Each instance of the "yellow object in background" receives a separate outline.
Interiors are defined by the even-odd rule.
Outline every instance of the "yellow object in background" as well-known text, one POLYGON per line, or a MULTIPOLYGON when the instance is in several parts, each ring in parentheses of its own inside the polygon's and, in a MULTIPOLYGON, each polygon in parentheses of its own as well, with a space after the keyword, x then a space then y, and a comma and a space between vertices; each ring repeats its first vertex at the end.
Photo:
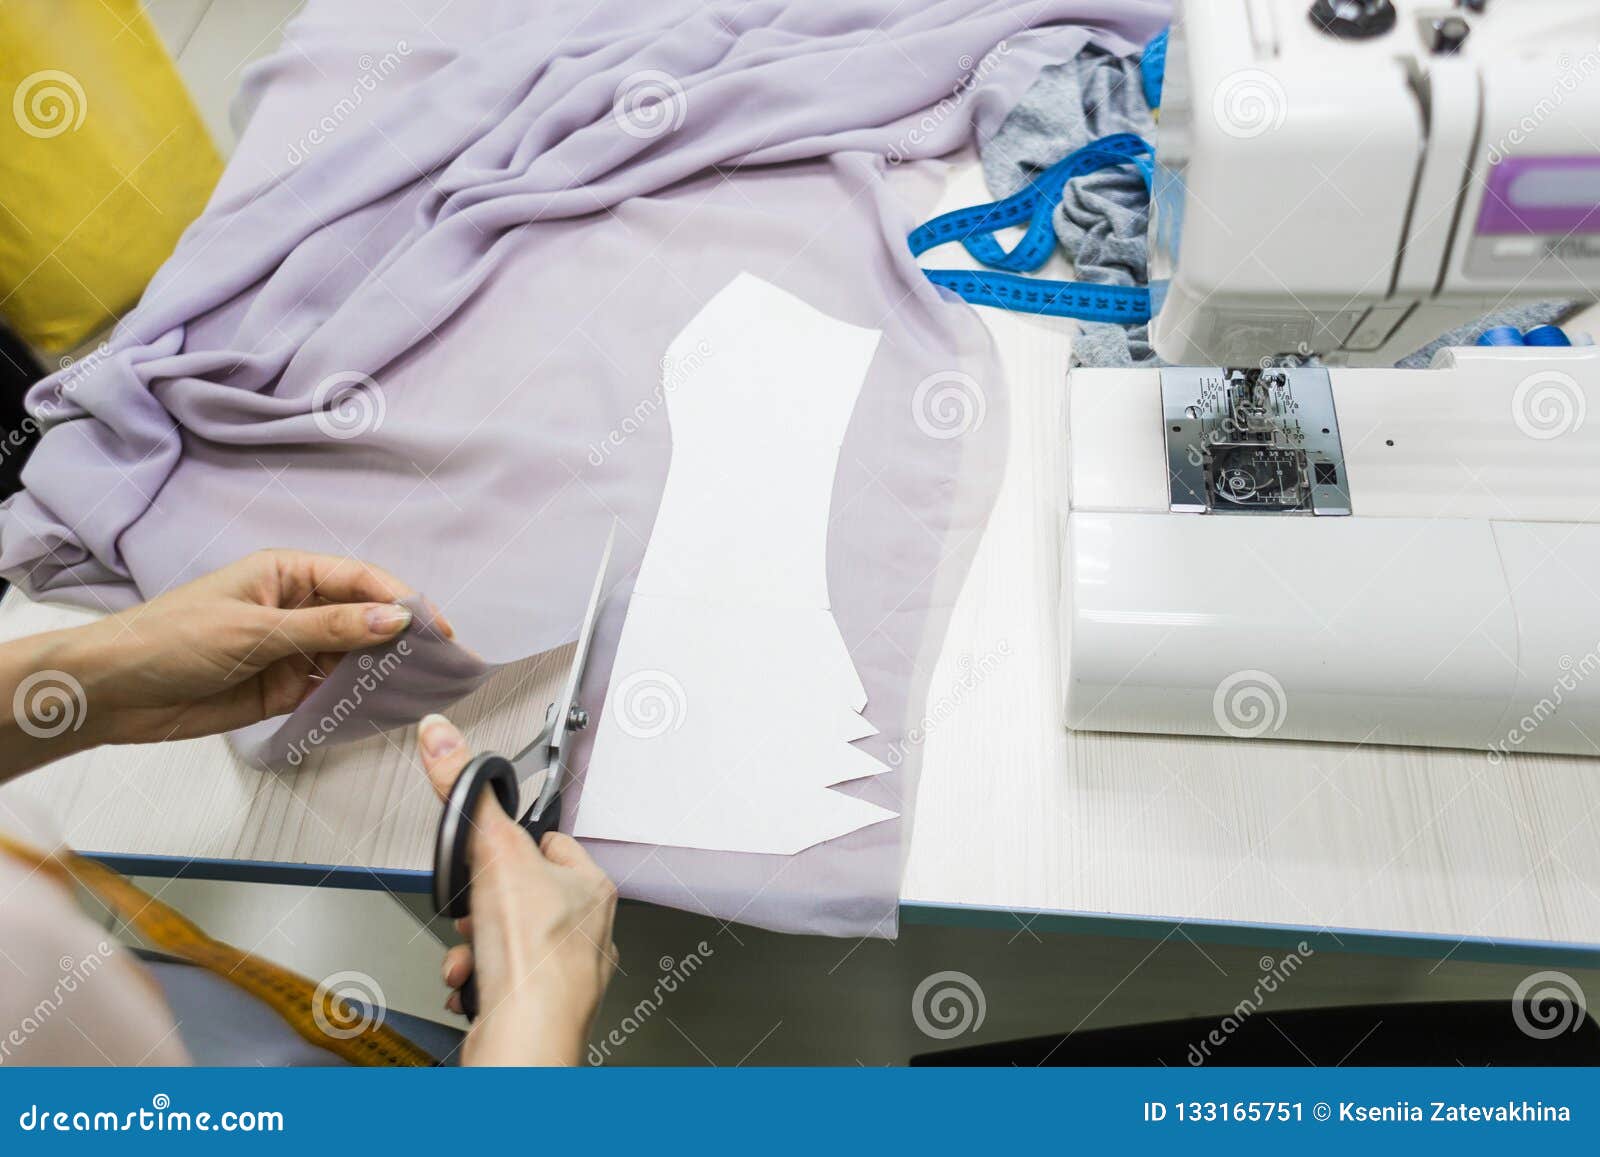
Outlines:
POLYGON ((45 352, 60 353, 80 345, 132 307, 185 228, 201 212, 221 172, 222 162, 159 36, 137 0, 0 0, 0 318, 26 341, 45 352))

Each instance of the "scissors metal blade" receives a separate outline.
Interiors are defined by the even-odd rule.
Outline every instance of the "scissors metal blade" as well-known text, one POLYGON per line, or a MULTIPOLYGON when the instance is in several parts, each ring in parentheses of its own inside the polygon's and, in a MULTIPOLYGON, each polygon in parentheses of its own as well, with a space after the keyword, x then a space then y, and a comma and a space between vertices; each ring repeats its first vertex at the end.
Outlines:
POLYGON ((537 819, 560 789, 563 766, 562 754, 569 731, 581 729, 587 722, 587 717, 575 703, 585 669, 604 592, 616 534, 616 524, 613 520, 602 554, 561 695, 548 709, 545 729, 535 741, 512 760, 518 771, 519 782, 525 782, 542 771, 544 778, 536 801, 527 811, 523 822, 537 819))

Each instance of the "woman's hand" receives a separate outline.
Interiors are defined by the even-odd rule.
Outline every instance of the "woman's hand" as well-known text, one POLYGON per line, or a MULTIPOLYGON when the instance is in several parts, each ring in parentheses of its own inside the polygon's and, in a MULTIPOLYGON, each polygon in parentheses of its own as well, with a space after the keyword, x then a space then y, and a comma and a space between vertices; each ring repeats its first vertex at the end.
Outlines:
MULTIPOLYGON (((462 1062, 468 1065, 578 1065, 602 996, 616 966, 617 955, 612 936, 616 888, 575 839, 554 831, 539 844, 497 804, 492 791, 484 793, 469 846, 472 915, 457 925, 471 943, 450 949, 445 958, 443 976, 446 987, 457 990, 476 971, 480 1010, 463 1047, 462 1062)), ((418 727, 423 763, 439 796, 446 796, 471 755, 459 730, 442 716, 430 715, 418 727)), ((458 991, 447 1000, 447 1008, 461 1012, 458 991)))
POLYGON ((21 639, 0 647, 0 696, 13 704, 9 718, 0 713, 0 777, 95 744, 181 739, 234 729, 293 709, 331 669, 341 653, 393 639, 410 625, 410 611, 396 603, 415 592, 382 570, 353 560, 289 550, 264 550, 138 606, 85 626, 21 639), (49 691, 61 687, 54 700, 40 698, 35 719, 32 695, 49 691))

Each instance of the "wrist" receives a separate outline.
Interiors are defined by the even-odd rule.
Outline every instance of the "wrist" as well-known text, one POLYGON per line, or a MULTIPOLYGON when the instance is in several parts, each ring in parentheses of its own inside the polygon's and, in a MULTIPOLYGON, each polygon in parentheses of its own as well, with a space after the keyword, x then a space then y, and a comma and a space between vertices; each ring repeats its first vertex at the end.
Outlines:
POLYGON ((0 663, 0 726, 0 778, 41 765, 107 741, 113 722, 107 711, 95 712, 86 670, 91 670, 89 641, 80 634, 94 629, 92 625, 29 636, 6 645, 0 663))
POLYGON ((575 1025, 570 1018, 546 1015, 546 1010, 535 1007, 525 1007, 508 1002, 488 1010, 472 1028, 463 1049, 463 1064, 476 1067, 564 1067, 581 1065, 587 1042, 586 1026, 575 1025))
POLYGON ((580 1065, 585 1052, 597 1001, 585 999, 583 994, 554 987, 548 991, 534 991, 527 983, 496 999, 487 988, 483 993, 483 1016, 470 1033, 464 1059, 466 1064, 543 1067, 580 1065))
POLYGON ((59 632, 43 658, 46 669, 59 678, 50 681, 51 685, 64 684, 69 692, 75 692, 82 725, 72 731, 88 746, 122 741, 122 709, 117 692, 127 678, 132 657, 119 640, 121 634, 113 619, 105 619, 59 632))

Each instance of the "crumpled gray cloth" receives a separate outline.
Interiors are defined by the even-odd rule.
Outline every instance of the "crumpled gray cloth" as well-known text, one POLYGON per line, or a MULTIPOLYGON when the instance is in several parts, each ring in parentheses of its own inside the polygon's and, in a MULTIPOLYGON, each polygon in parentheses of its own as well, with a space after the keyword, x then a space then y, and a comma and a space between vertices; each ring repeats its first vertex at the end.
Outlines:
MULTIPOLYGON (((1154 120, 1143 96, 1138 56, 1118 56, 1092 44, 1071 61, 1042 69, 1039 78, 980 152, 986 181, 997 198, 1008 196, 1042 171, 1086 143, 1122 131, 1152 139, 1154 120)), ((1134 286, 1147 284, 1148 192, 1138 172, 1129 166, 1098 171, 1070 181, 1052 219, 1061 247, 1074 262, 1078 279, 1092 283, 1134 286)), ((1084 322, 1074 345, 1074 358, 1087 366, 1125 366, 1153 359, 1146 327, 1084 322)))
MULTIPOLYGON (((1046 67, 995 134, 980 149, 985 179, 997 200, 1015 192, 1034 176, 1090 141, 1118 132, 1134 132, 1152 141, 1155 123, 1141 86, 1139 53, 1120 57, 1092 43, 1070 61, 1046 67)), ((1134 286, 1147 284, 1148 194, 1141 177, 1131 166, 1095 172, 1069 182, 1052 221, 1062 250, 1073 261, 1079 281, 1134 286)), ((1092 367, 1124 367, 1136 364, 1161 364, 1149 342, 1148 327, 1084 322, 1072 350, 1075 363, 1092 367)), ((1485 330, 1505 324, 1525 328, 1558 321, 1573 310, 1573 301, 1548 301, 1501 310, 1452 331, 1397 363, 1402 368, 1425 368, 1438 348, 1472 344, 1485 330)))

